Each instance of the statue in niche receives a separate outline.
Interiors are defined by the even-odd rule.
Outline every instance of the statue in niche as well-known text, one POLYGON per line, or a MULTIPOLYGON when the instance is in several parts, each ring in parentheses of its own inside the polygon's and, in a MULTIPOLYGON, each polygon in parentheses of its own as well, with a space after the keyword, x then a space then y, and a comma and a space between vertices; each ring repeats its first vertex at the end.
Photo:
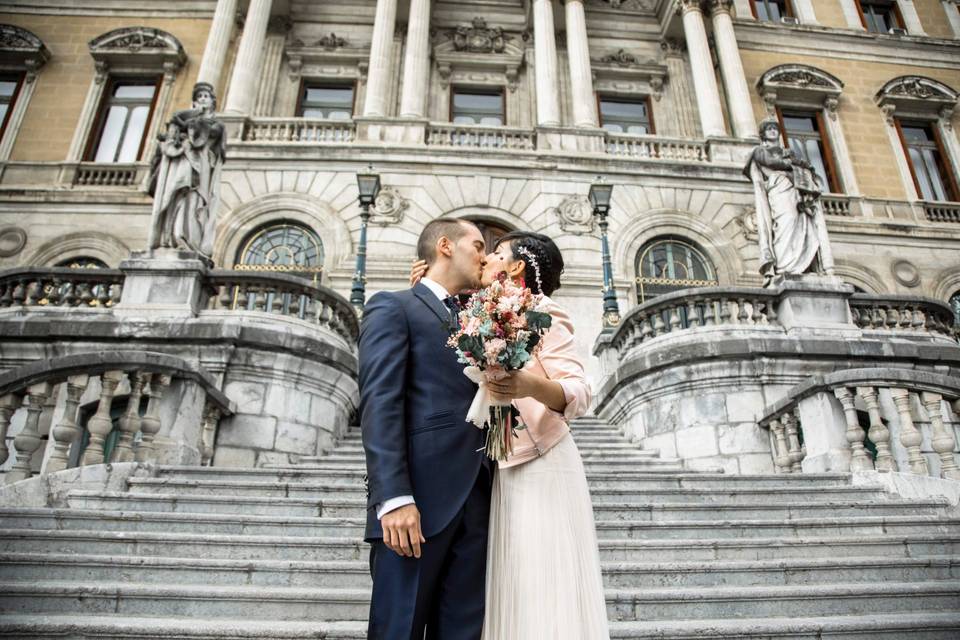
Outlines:
POLYGON ((168 122, 166 132, 158 137, 159 142, 152 160, 149 193, 154 196, 149 244, 149 249, 172 248, 198 253, 209 261, 212 255, 219 200, 220 177, 225 157, 225 133, 223 124, 214 117, 216 100, 213 87, 204 81, 194 85, 192 96, 193 108, 177 111, 168 122))
POLYGON ((823 186, 809 162, 781 144, 780 124, 775 117, 764 118, 759 125, 761 145, 755 147, 743 172, 754 184, 757 235, 760 247, 760 272, 764 279, 764 286, 771 286, 776 276, 815 273, 833 274, 834 265, 820 198, 823 186))

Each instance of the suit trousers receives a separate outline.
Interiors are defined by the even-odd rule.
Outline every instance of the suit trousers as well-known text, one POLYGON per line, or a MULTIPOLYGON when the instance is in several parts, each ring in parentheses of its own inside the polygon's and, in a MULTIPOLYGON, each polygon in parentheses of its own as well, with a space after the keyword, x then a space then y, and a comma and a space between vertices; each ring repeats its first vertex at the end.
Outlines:
POLYGON ((479 640, 482 633, 485 604, 485 580, 491 489, 491 472, 482 465, 473 487, 464 504, 449 524, 421 547, 421 558, 403 557, 388 548, 380 540, 371 544, 370 562, 373 584, 367 640, 479 640))

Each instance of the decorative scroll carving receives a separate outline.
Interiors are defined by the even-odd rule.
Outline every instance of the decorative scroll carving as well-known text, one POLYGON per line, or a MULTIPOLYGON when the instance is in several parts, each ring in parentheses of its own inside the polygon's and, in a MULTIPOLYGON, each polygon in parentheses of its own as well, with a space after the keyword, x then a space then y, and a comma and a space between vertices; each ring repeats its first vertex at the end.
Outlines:
POLYGON ((450 33, 455 51, 465 51, 473 53, 503 53, 506 48, 506 44, 510 37, 505 35, 501 27, 488 27, 485 18, 477 17, 472 20, 472 27, 460 26, 450 33))
POLYGON ((21 68, 27 70, 26 82, 30 83, 35 79, 37 71, 50 59, 50 52, 39 38, 31 32, 14 25, 0 24, 0 64, 6 67, 21 68))
POLYGON ((162 70, 164 63, 171 63, 177 70, 186 62, 186 56, 183 46, 173 35, 158 29, 146 27, 125 27, 108 32, 89 41, 90 52, 96 61, 111 66, 123 64, 141 67, 148 65, 162 70))
POLYGON ((627 52, 622 48, 615 53, 609 54, 600 59, 603 62, 614 63, 623 66, 629 66, 639 64, 640 61, 637 56, 627 52))
POLYGON ((756 218, 756 209, 753 207, 744 207, 740 214, 735 218, 735 222, 739 226, 744 237, 750 241, 756 241, 758 238, 758 232, 756 218))
POLYGON ((384 187, 379 192, 371 210, 372 215, 371 222, 384 226, 391 224, 396 224, 402 220, 405 212, 409 207, 410 203, 406 198, 402 197, 396 189, 392 187, 384 187))
POLYGON ((34 34, 26 30, 16 26, 7 24, 0 24, 0 49, 26 49, 37 50, 45 47, 42 41, 34 34))
POLYGON ((605 6, 610 8, 636 12, 641 11, 654 11, 655 2, 640 0, 590 0, 589 4, 597 6, 605 6))
POLYGON ((332 31, 330 34, 324 36, 317 41, 314 45, 330 50, 347 46, 347 40, 334 34, 332 31))
POLYGON ((590 234, 594 232, 596 224, 592 208, 587 198, 581 195, 569 195, 558 206, 550 209, 557 215, 561 228, 566 232, 576 235, 590 234))
POLYGON ((960 94, 948 86, 936 80, 920 76, 901 76, 890 81, 876 94, 875 100, 885 115, 889 124, 893 124, 893 112, 907 115, 918 115, 924 118, 939 119, 946 124, 949 124, 960 94))

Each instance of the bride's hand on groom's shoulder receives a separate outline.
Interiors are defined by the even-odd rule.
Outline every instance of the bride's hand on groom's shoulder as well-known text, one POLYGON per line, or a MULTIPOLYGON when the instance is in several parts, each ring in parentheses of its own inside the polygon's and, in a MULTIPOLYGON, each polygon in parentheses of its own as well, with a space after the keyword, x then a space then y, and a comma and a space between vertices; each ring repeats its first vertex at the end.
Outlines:
POLYGON ((425 260, 421 260, 417 259, 412 265, 410 275, 410 285, 414 287, 426 273, 427 269, 427 264, 425 260))
POLYGON ((415 504, 409 504, 398 508, 383 515, 380 522, 383 530, 383 540, 385 545, 400 556, 421 558, 421 545, 426 542, 421 529, 420 513, 415 504))

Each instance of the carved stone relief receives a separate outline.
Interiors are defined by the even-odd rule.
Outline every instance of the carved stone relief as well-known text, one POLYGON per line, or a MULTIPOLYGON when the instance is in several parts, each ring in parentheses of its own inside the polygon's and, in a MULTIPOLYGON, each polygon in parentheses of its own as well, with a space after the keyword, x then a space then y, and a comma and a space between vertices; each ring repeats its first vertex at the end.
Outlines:
POLYGON ((392 187, 384 187, 380 191, 371 210, 371 222, 383 226, 399 223, 403 219, 405 211, 409 208, 410 203, 406 198, 402 197, 396 189, 392 187))
POLYGON ((894 277, 897 282, 904 286, 911 288, 917 287, 920 283, 920 273, 916 266, 906 260, 898 260, 891 265, 891 270, 894 277))
POLYGON ((595 230, 596 224, 591 205, 585 195, 571 195, 564 198, 558 206, 550 209, 557 215, 562 230, 575 235, 592 234, 595 230))
POLYGON ((510 37, 504 34, 503 29, 499 27, 488 27, 485 18, 477 17, 472 20, 472 26, 459 26, 449 34, 456 51, 464 51, 474 53, 503 53, 506 48, 506 44, 510 37))
POLYGON ((758 240, 758 232, 756 220, 756 212, 754 207, 750 206, 743 208, 741 212, 734 220, 740 229, 744 237, 751 242, 758 240))
POLYGON ((0 257, 11 257, 20 253, 26 244, 27 236, 26 232, 21 227, 11 226, 0 229, 0 257))

